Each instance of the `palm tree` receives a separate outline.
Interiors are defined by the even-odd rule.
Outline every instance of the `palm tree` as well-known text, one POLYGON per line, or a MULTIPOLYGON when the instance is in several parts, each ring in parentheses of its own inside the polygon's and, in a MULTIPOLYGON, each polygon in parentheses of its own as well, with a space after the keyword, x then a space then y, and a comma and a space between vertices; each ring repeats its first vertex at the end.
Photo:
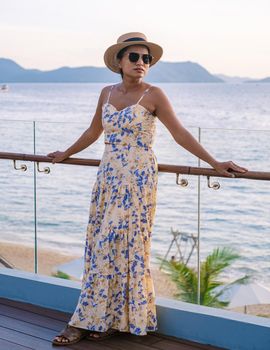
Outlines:
MULTIPOLYGON (((251 276, 247 275, 228 284, 218 280, 218 277, 223 270, 231 265, 233 261, 234 261, 240 257, 240 255, 230 247, 226 247, 214 249, 212 253, 206 257, 206 260, 201 263, 200 272, 200 305, 215 307, 220 307, 222 308, 228 306, 229 301, 222 301, 218 299, 230 286, 237 284, 245 284, 249 282, 251 276), (226 285, 217 292, 214 288, 226 285)), ((196 269, 189 267, 182 262, 165 260, 161 257, 157 257, 164 265, 166 271, 169 272, 171 278, 176 284, 179 291, 175 296, 183 301, 191 303, 198 303, 198 275, 196 269)))

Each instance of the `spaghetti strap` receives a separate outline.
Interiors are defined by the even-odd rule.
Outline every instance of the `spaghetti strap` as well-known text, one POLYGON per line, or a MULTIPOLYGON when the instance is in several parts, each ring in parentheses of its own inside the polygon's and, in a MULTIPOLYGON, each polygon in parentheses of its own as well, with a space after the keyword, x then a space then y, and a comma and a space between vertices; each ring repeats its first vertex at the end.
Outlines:
POLYGON ((139 103, 148 91, 150 90, 151 86, 145 90, 140 98, 136 104, 136 105, 139 104, 139 103))
POLYGON ((106 103, 109 103, 109 98, 110 100, 111 93, 114 87, 114 85, 112 85, 110 89, 106 103))

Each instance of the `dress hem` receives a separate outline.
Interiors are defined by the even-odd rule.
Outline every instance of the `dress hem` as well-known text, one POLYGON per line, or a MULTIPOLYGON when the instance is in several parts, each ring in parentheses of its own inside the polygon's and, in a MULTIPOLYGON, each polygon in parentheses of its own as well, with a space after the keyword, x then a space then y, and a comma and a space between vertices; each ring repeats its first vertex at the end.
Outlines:
POLYGON ((146 332, 154 332, 158 330, 158 327, 151 327, 151 329, 147 328, 145 332, 143 332, 137 333, 131 330, 129 330, 125 328, 114 327, 113 325, 110 327, 106 329, 101 329, 100 331, 100 326, 96 325, 89 328, 90 327, 84 327, 78 326, 75 324, 71 322, 67 323, 71 326, 82 329, 85 329, 91 331, 101 332, 105 332, 109 330, 110 329, 118 330, 120 332, 130 333, 131 334, 141 336, 149 334, 146 332))

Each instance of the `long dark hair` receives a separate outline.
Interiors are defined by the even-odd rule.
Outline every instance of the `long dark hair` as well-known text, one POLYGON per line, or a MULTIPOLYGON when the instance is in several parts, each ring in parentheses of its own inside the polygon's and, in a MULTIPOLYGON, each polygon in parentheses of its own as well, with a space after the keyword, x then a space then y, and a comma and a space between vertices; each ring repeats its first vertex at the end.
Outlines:
MULTIPOLYGON (((128 46, 123 48, 117 53, 117 54, 116 58, 120 60, 123 58, 124 54, 126 51, 130 46, 128 46)), ((139 44, 139 45, 136 44, 136 46, 141 46, 146 47, 148 51, 149 54, 150 52, 149 48, 145 45, 141 44, 143 45, 139 44)), ((123 73, 122 69, 120 69, 120 73, 123 80, 123 73)))

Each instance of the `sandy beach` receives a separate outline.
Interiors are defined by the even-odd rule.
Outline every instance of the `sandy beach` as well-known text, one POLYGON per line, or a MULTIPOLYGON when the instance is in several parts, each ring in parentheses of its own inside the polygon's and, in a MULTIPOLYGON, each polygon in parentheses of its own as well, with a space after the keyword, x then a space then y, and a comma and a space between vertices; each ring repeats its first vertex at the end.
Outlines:
MULTIPOLYGON (((34 272, 34 248, 29 246, 13 243, 1 242, 0 247, 0 258, 2 258, 14 268, 25 271, 34 272)), ((41 275, 53 275, 54 267, 60 264, 66 263, 81 257, 77 255, 68 255, 62 254, 55 250, 40 248, 38 250, 38 270, 41 275)), ((151 270, 155 288, 156 296, 165 297, 175 299, 174 295, 177 291, 175 284, 171 281, 169 277, 165 272, 161 271, 156 267, 152 267, 151 270)), ((237 312, 266 317, 270 317, 270 304, 261 304, 259 305, 249 305, 245 308, 241 307, 230 309, 231 310, 237 312)), ((4 264, 0 264, 1 268, 4 264)))
MULTIPOLYGON (((0 247, 0 257, 4 258, 8 263, 12 264, 14 268, 30 272, 34 272, 34 248, 29 246, 24 245, 20 245, 12 243, 1 242, 0 247)), ((81 257, 77 255, 68 255, 62 254, 55 250, 52 250, 40 248, 38 250, 38 273, 45 275, 53 275, 53 268, 58 265, 72 261, 81 257)), ((173 294, 177 292, 177 289, 174 284, 167 275, 163 272, 156 268, 151 268, 156 294, 158 296, 173 298, 173 294)))

